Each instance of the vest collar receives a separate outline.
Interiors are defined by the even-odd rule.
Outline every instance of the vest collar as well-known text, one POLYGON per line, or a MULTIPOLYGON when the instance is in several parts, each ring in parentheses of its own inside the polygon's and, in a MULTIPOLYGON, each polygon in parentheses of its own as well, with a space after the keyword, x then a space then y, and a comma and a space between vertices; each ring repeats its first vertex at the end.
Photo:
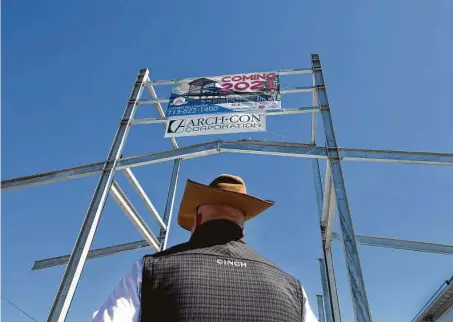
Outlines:
POLYGON ((223 219, 216 220, 211 220, 200 225, 196 228, 189 241, 189 244, 200 247, 206 247, 223 244, 232 241, 241 241, 243 242, 242 238, 244 237, 242 228, 237 224, 231 221, 223 219))

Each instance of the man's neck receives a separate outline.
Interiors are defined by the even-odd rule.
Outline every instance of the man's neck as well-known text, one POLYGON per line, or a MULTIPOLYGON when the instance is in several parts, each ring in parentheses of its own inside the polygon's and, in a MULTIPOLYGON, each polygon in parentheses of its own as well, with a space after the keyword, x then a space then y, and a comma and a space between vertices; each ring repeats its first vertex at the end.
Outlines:
POLYGON ((243 233, 242 228, 238 224, 228 220, 224 219, 217 219, 208 221, 200 225, 196 228, 189 241, 189 243, 194 245, 207 247, 226 243, 230 241, 235 241, 243 239, 243 233))

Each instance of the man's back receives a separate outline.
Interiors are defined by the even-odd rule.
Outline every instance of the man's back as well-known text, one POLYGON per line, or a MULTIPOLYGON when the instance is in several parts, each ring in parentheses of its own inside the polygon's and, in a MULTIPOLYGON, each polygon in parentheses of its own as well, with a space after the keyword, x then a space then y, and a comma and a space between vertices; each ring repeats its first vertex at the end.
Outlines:
POLYGON ((248 245, 241 241, 233 241, 226 243, 204 247, 195 246, 189 243, 180 244, 165 251, 146 257, 144 261, 142 286, 141 321, 295 321, 304 321, 304 307, 305 297, 300 283, 290 275, 282 271, 267 259, 251 250, 248 245))
POLYGON ((242 321, 253 321, 257 322, 280 321, 317 322, 308 302, 304 289, 295 278, 281 270, 264 257, 256 253, 242 241, 243 235, 242 228, 233 222, 226 220, 213 220, 200 225, 192 235, 189 241, 152 255, 147 256, 134 266, 133 272, 123 278, 104 304, 94 315, 94 321, 98 322, 203 321, 223 321, 227 322, 242 321))

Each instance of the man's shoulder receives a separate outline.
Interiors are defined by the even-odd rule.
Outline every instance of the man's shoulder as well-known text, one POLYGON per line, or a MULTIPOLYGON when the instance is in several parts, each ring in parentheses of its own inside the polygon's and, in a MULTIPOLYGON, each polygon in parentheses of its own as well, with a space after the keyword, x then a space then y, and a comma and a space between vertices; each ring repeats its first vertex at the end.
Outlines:
POLYGON ((187 250, 190 249, 189 244, 188 242, 183 242, 185 243, 178 244, 171 247, 165 250, 157 252, 153 254, 145 255, 144 258, 156 258, 163 257, 176 254, 187 250))

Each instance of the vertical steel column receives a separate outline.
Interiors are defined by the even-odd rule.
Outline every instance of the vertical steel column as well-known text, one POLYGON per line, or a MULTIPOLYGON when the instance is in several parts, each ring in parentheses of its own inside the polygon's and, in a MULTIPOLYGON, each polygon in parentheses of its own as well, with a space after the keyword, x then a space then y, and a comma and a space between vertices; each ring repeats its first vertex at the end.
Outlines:
POLYGON ((165 250, 167 246, 168 237, 171 225, 173 210, 174 202, 178 180, 182 159, 176 159, 174 162, 173 167, 167 198, 166 205, 164 213, 163 220, 166 226, 166 229, 162 228, 161 227, 158 239, 161 246, 161 250, 165 250))
POLYGON ((130 126, 130 122, 133 118, 135 114, 137 106, 137 102, 142 93, 144 86, 144 81, 148 76, 148 69, 142 69, 139 73, 129 99, 103 169, 92 199, 89 206, 74 248, 72 252, 60 285, 47 319, 48 322, 60 322, 65 321, 75 291, 85 263, 86 258, 95 234, 101 215, 107 197, 114 177, 116 164, 120 157, 125 144, 130 126))
POLYGON ((325 309, 326 322, 339 322, 341 321, 336 288, 332 261, 331 257, 331 253, 326 251, 325 246, 325 233, 322 224, 323 193, 323 192, 318 159, 312 161, 313 163, 313 176, 314 181, 320 226, 322 243, 322 248, 324 260, 320 260, 320 264, 326 266, 321 269, 321 275, 323 290, 325 309), (328 261, 332 264, 331 266, 327 266, 328 261))
POLYGON ((341 322, 341 318, 340 309, 337 290, 336 286, 336 282, 332 257, 331 249, 329 248, 327 249, 324 247, 325 266, 327 274, 327 278, 330 294, 330 298, 332 307, 333 319, 334 322, 341 322))
MULTIPOLYGON (((325 267, 327 274, 326 278, 327 282, 327 294, 324 294, 324 304, 330 308, 329 312, 331 315, 327 318, 331 321, 336 322, 341 322, 341 317, 336 284, 333 262, 330 248, 326 250, 325 245, 325 230, 322 223, 323 203, 323 190, 320 172, 319 160, 316 158, 312 160, 313 173, 313 177, 315 189, 318 213, 320 224, 323 254, 325 267)), ((312 118, 312 138, 311 142, 314 146, 316 143, 316 113, 313 113, 312 118)), ((318 106, 318 101, 317 92, 313 90, 312 106, 318 106)), ((315 78, 313 73, 313 86, 315 86, 315 78)))
POLYGON ((319 322, 326 322, 325 320, 324 309, 323 296, 321 295, 317 295, 316 294, 317 298, 318 314, 319 322))
MULTIPOLYGON (((318 261, 319 261, 322 284, 323 292, 324 299, 330 297, 330 293, 326 271, 326 265, 324 259, 319 258, 318 261)), ((326 322, 332 322, 333 320, 333 315, 331 303, 328 302, 328 301, 324 301, 325 305, 324 304, 326 318, 326 322)))
POLYGON ((359 253, 348 202, 338 147, 337 144, 324 81, 322 71, 319 55, 313 53, 312 58, 312 66, 315 79, 316 90, 318 95, 320 110, 322 116, 326 138, 326 145, 328 157, 332 173, 332 178, 335 189, 344 249, 350 287, 356 322, 371 322, 371 314, 368 302, 362 270, 359 257, 359 253))

